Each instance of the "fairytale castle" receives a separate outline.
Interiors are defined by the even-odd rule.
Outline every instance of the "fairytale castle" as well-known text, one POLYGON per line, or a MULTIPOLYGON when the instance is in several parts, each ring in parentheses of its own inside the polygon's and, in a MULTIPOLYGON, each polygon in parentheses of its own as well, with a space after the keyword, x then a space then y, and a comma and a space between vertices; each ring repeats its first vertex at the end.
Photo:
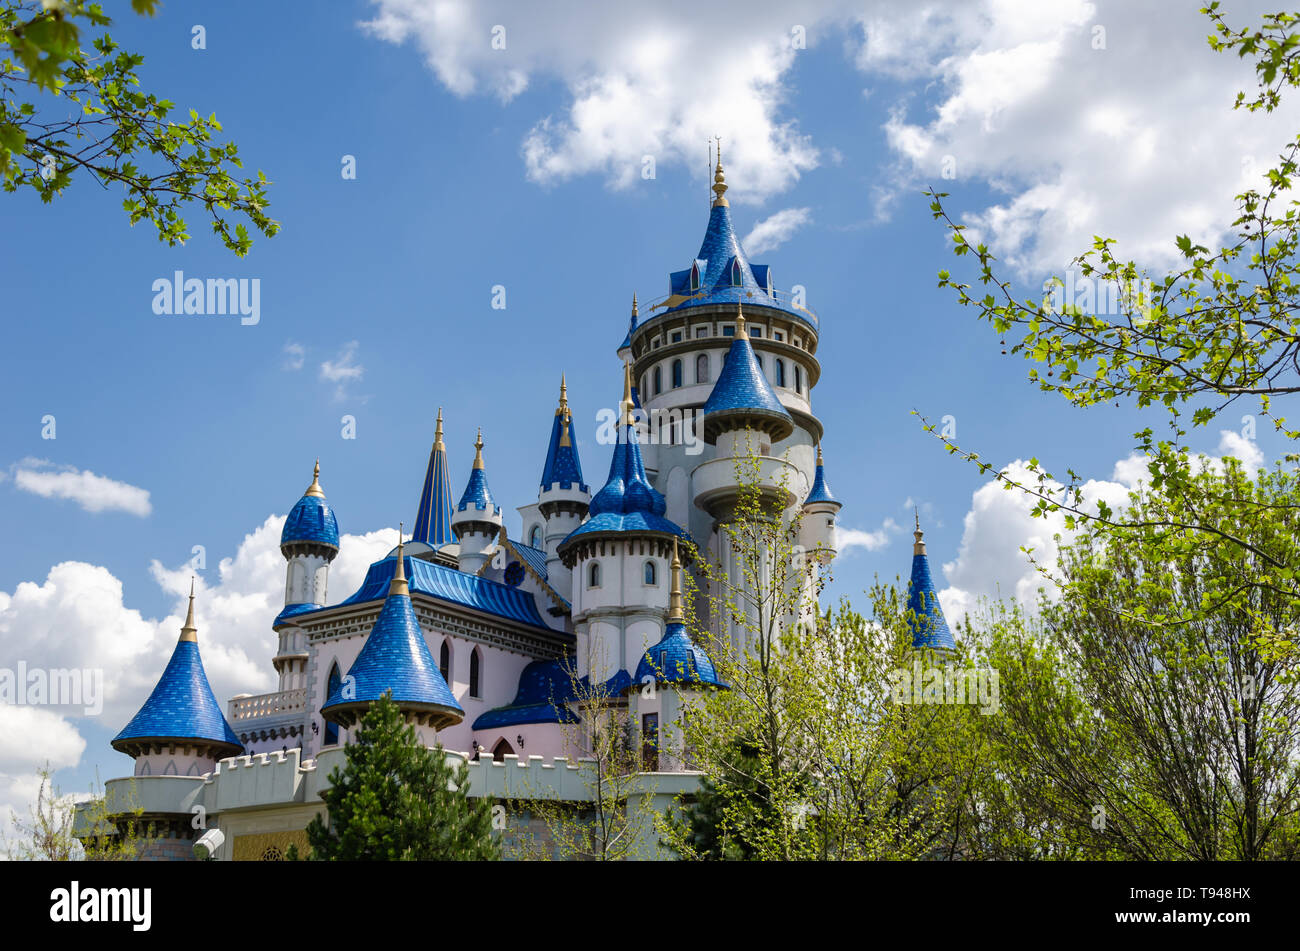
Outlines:
MULTIPOLYGON (((550 428, 536 501, 519 507, 518 537, 491 490, 481 431, 465 489, 456 496, 439 413, 411 537, 371 567, 360 589, 330 604, 328 570, 339 549, 339 524, 320 482, 320 466, 286 520, 280 542, 286 566, 285 606, 275 619, 277 692, 233 697, 223 715, 200 660, 193 598, 177 647, 152 694, 111 745, 135 759, 134 777, 109 782, 109 800, 141 810, 168 832, 151 850, 159 858, 189 858, 194 840, 207 828, 222 831, 218 859, 279 858, 322 807, 319 796, 367 706, 389 690, 424 743, 438 743, 471 763, 472 794, 500 798, 556 797, 580 802, 586 796, 577 727, 602 704, 626 709, 647 786, 658 810, 695 785, 677 728, 683 709, 702 691, 723 689, 706 643, 697 643, 685 626, 684 573, 702 577, 687 552, 696 551, 720 573, 695 585, 694 615, 716 644, 744 651, 748 627, 714 606, 747 580, 725 532, 741 493, 737 462, 757 454, 755 478, 775 512, 803 514, 794 554, 806 560, 809 601, 819 573, 835 554, 835 523, 841 506, 828 488, 811 394, 819 379, 819 321, 796 293, 777 291, 769 266, 750 263, 735 234, 720 161, 705 239, 687 267, 669 274, 669 293, 640 312, 634 296, 628 332, 616 352, 624 365, 621 400, 606 429, 613 451, 607 479, 593 490, 584 477, 569 397, 563 381, 550 428)), ((910 596, 920 644, 951 647, 953 641, 938 606, 918 525, 910 596)))

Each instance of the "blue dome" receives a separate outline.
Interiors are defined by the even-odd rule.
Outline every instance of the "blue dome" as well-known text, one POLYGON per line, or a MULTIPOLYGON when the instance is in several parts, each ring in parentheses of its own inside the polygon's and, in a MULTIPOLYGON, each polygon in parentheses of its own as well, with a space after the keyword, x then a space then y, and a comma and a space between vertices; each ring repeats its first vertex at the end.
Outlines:
POLYGON ((636 683, 641 684, 651 679, 660 683, 727 688, 717 676, 714 665, 705 651, 693 642, 682 623, 670 622, 666 628, 664 638, 648 649, 638 665, 635 677, 636 683))
POLYGON ((283 528, 280 542, 282 551, 288 557, 289 553, 283 550, 297 543, 321 545, 338 551, 339 537, 337 522, 333 512, 326 500, 319 484, 319 463, 317 463, 312 484, 290 512, 283 528))
POLYGON ((944 616, 934 587, 927 555, 918 529, 916 535, 907 607, 910 613, 909 622, 913 637, 913 648, 955 649, 955 641, 944 616))
POLYGON ((437 726, 458 722, 464 713, 438 669, 413 610, 403 572, 396 572, 377 620, 347 675, 331 692, 320 710, 334 719, 344 712, 340 721, 354 715, 389 691, 394 701, 404 708, 431 715, 437 726))
POLYGON ((113 748, 129 754, 153 741, 197 741, 211 746, 218 757, 242 753, 243 746, 227 722, 209 684, 202 662, 193 624, 193 597, 191 593, 190 610, 178 642, 168 663, 152 693, 129 723, 112 741, 113 748))
POLYGON ((573 661, 566 659, 537 660, 527 665, 520 675, 516 696, 511 704, 488 711, 478 717, 472 726, 474 730, 542 723, 555 723, 570 724, 579 722, 579 718, 564 704, 575 701, 575 690, 568 665, 573 661))

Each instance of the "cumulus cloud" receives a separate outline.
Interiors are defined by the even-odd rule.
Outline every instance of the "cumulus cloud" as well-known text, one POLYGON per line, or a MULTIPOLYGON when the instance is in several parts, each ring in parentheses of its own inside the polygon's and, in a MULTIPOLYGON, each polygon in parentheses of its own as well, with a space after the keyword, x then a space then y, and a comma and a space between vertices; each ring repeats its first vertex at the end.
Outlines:
POLYGON ((148 490, 68 465, 56 465, 48 460, 28 458, 17 463, 11 468, 15 488, 47 498, 72 500, 87 512, 120 511, 143 517, 151 513, 150 494, 148 490))
POLYGON ((365 368, 356 362, 356 355, 360 342, 353 340, 344 344, 336 358, 321 362, 319 369, 320 380, 335 384, 335 399, 340 400, 347 398, 349 385, 358 382, 364 377, 365 368))
POLYGON ((866 530, 847 528, 837 525, 835 529, 835 547, 840 556, 849 554, 855 549, 859 548, 869 551, 875 551, 885 547, 901 530, 899 525, 891 518, 886 518, 878 529, 866 530))
POLYGON ((801 207, 782 210, 758 222, 742 241, 743 246, 748 254, 755 255, 762 254, 778 248, 792 237, 796 231, 812 221, 811 208, 801 207))

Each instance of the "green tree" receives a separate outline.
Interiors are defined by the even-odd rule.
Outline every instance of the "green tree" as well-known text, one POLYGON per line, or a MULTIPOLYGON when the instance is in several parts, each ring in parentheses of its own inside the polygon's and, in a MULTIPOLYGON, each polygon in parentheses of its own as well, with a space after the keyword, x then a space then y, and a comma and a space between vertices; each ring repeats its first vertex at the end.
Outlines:
POLYGON ((469 776, 465 762, 452 769, 440 744, 432 750, 419 743, 414 728, 405 722, 397 705, 387 693, 372 705, 362 719, 354 741, 346 747, 346 764, 331 771, 330 788, 322 794, 328 813, 328 825, 317 815, 307 828, 312 860, 491 860, 499 857, 499 848, 492 834, 492 804, 488 799, 468 796, 469 776))
MULTIPOLYGON (((235 144, 217 139, 223 128, 214 113, 206 118, 190 108, 187 121, 171 121, 173 102, 139 90, 142 56, 121 50, 107 32, 98 32, 87 49, 83 47, 83 28, 105 31, 112 23, 100 4, 74 0, 45 0, 39 4, 0 0, 0 182, 8 193, 29 186, 47 203, 63 193, 79 173, 87 174, 103 186, 120 185, 126 193, 122 204, 132 225, 146 218, 157 228, 160 240, 172 245, 184 243, 190 236, 180 210, 191 204, 200 206, 224 245, 242 257, 253 243, 244 222, 232 223, 232 215, 239 215, 268 238, 278 233, 279 223, 267 216, 266 176, 235 177, 243 167, 235 144)), ((135 13, 153 15, 159 0, 131 0, 135 13)))
MULTIPOLYGON (((986 245, 972 243, 946 206, 947 193, 928 190, 933 215, 950 231, 955 255, 977 262, 980 291, 941 270, 938 283, 992 326, 1006 348, 1030 361, 1029 381, 1079 407, 1126 402, 1139 408, 1162 407, 1168 415, 1169 436, 1159 439, 1151 426, 1135 433, 1137 448, 1149 456, 1151 484, 1186 501, 1151 520, 1111 510, 1105 503, 1083 497, 1083 479, 1072 469, 1060 480, 1032 458, 1027 479, 1018 479, 983 462, 978 454, 940 435, 948 449, 1007 486, 1035 496, 1035 516, 1063 511, 1068 529, 1087 521, 1133 546, 1197 544, 1188 533, 1208 544, 1228 542, 1252 569, 1236 586, 1201 604, 1183 604, 1189 614, 1172 622, 1193 622, 1219 610, 1247 609, 1256 590, 1282 591, 1300 597, 1295 564, 1253 544, 1244 527, 1266 521, 1278 526, 1288 513, 1249 496, 1219 495, 1197 478, 1197 460, 1184 443, 1187 411, 1193 427, 1204 427, 1244 399, 1256 402, 1260 413, 1290 440, 1300 439, 1300 430, 1277 413, 1277 399, 1300 392, 1300 285, 1297 255, 1299 206, 1291 193, 1300 141, 1299 136, 1286 144, 1260 184, 1235 196, 1239 213, 1223 246, 1212 251, 1180 235, 1173 242, 1182 262, 1173 270, 1154 277, 1136 261, 1118 258, 1111 239, 1100 237, 1071 263, 1084 280, 1117 296, 1114 315, 1064 299, 1059 275, 1046 283, 1042 297, 1019 297, 986 245)), ((1271 112, 1300 80, 1300 40, 1295 13, 1268 14, 1254 30, 1230 28, 1215 2, 1201 9, 1215 29, 1209 38, 1211 48, 1254 60, 1259 86, 1253 98, 1239 92, 1233 108, 1271 112)), ((1262 632, 1282 641, 1284 631, 1262 632)))
POLYGON ((62 793, 53 781, 53 772, 48 763, 37 771, 40 780, 36 801, 29 807, 27 819, 11 813, 12 836, 0 829, 0 853, 9 861, 113 861, 138 859, 157 838, 153 824, 145 820, 132 783, 124 800, 118 795, 110 808, 103 788, 95 781, 88 798, 80 800, 62 793))

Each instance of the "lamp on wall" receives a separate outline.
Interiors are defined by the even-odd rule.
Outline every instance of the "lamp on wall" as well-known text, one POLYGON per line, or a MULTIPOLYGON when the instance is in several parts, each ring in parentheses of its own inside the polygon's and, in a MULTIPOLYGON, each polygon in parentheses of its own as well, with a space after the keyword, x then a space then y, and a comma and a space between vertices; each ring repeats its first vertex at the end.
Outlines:
POLYGON ((523 749, 525 744, 522 734, 518 734, 517 739, 518 745, 520 749, 523 749))
POLYGON ((312 724, 313 735, 318 735, 320 731, 319 724, 313 719, 312 724))

